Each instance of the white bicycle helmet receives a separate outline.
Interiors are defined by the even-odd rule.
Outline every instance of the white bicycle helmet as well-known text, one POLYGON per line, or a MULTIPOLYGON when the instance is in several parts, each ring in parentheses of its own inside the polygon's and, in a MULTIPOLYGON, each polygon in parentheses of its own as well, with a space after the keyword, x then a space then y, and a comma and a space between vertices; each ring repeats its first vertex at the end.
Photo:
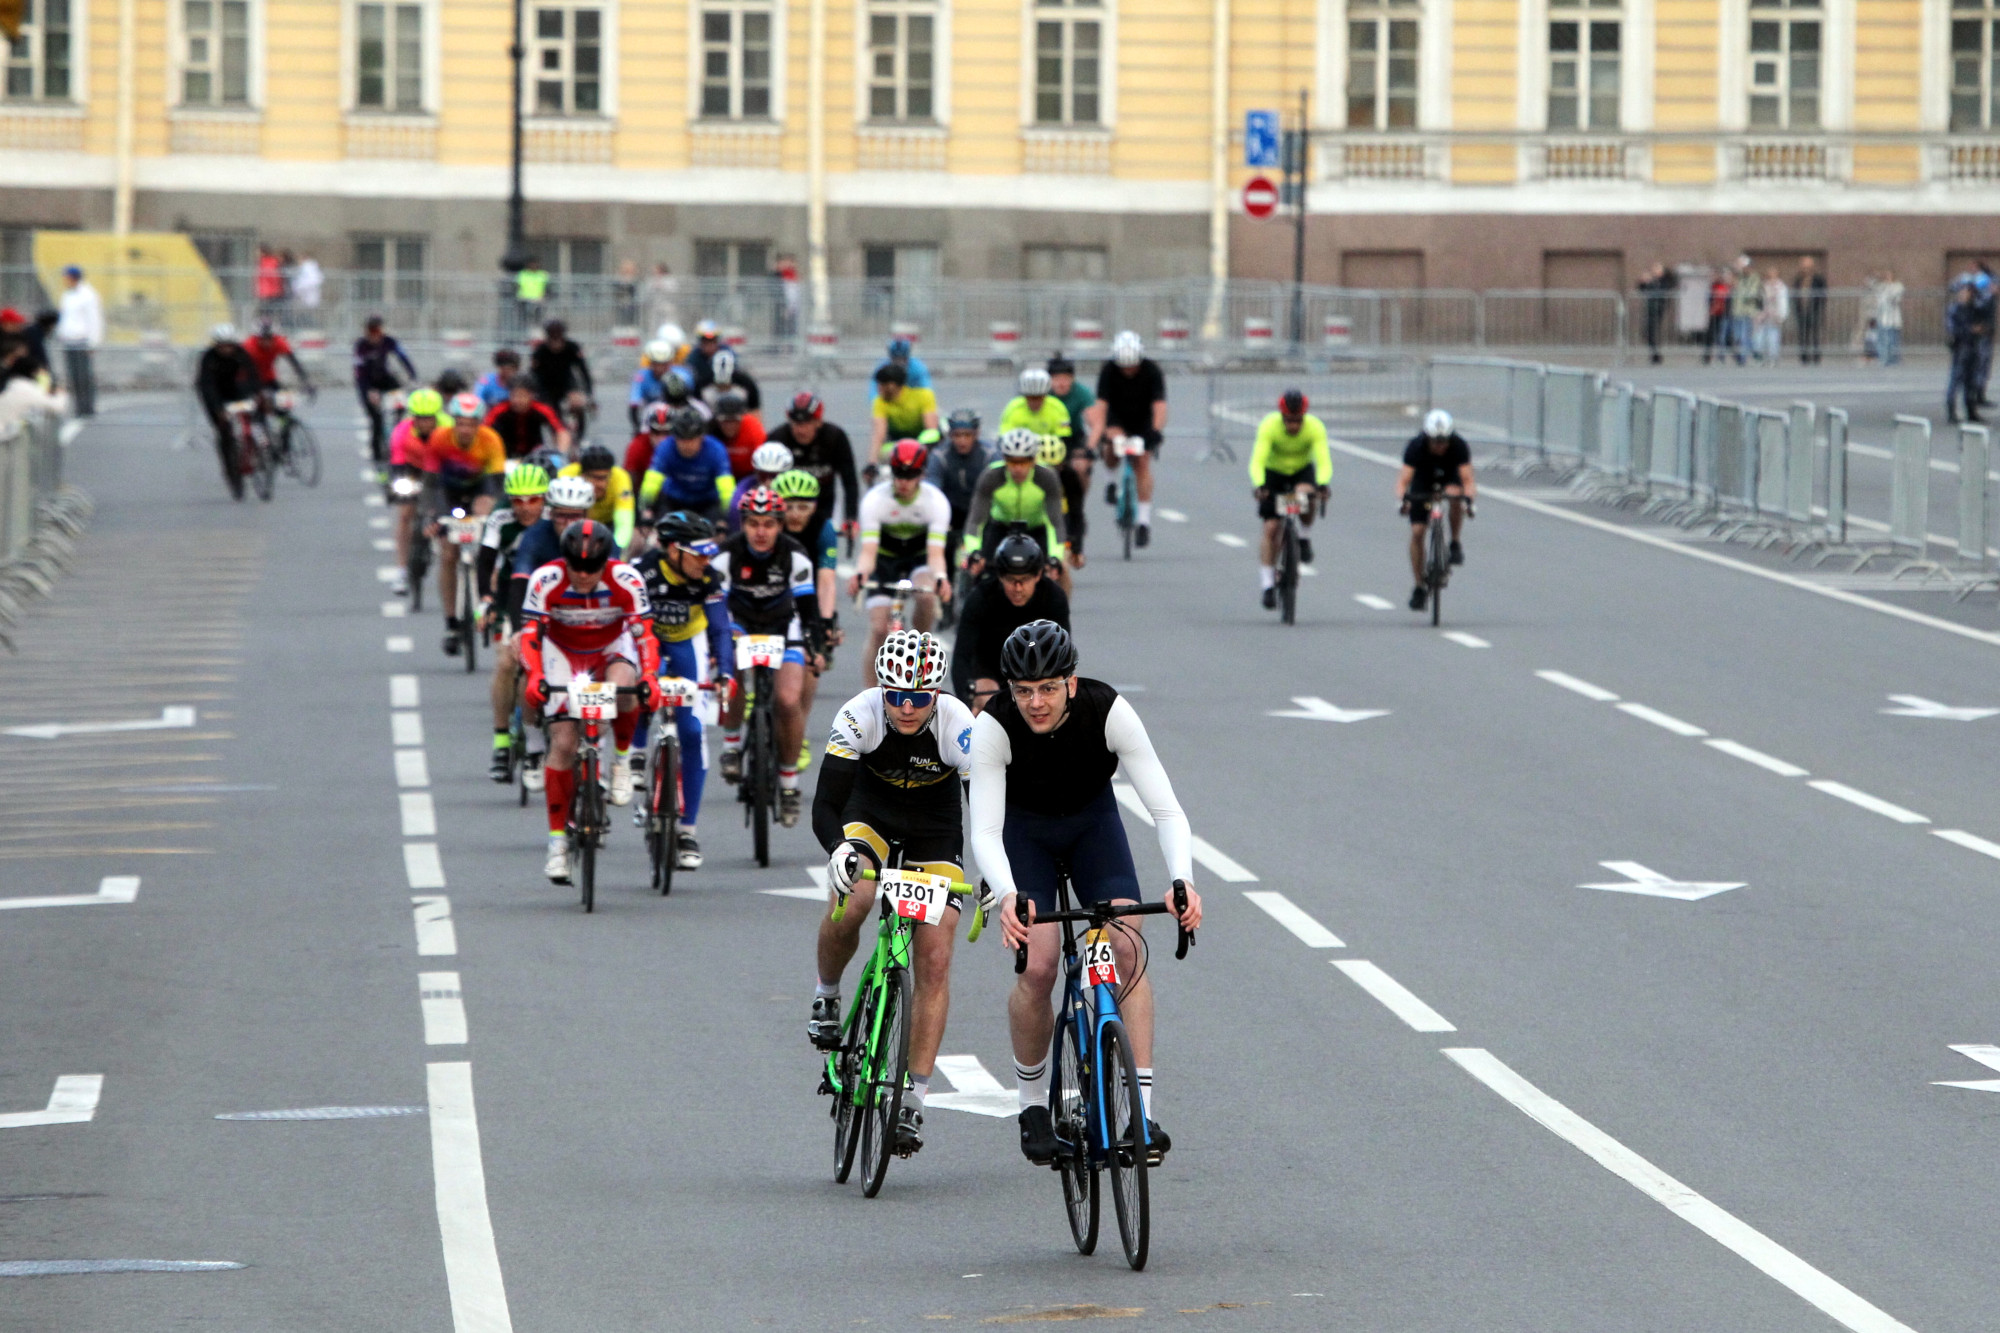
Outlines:
POLYGON ((1450 413, 1442 409, 1433 409, 1425 417, 1423 423, 1423 433, 1430 438, 1445 438, 1453 432, 1454 422, 1450 413))
POLYGON ((793 467, 794 455, 790 448, 781 443, 772 441, 758 446, 752 455, 752 466, 757 472, 774 475, 788 471, 793 467))
POLYGON ((211 340, 216 343, 234 342, 238 340, 238 331, 233 324, 225 322, 216 324, 211 330, 211 340))
POLYGON ((687 341, 684 329, 676 323, 669 321, 661 324, 655 332, 655 340, 669 344, 672 348, 677 348, 687 341))
POLYGON ((998 449, 1001 457, 1017 459, 1034 457, 1039 449, 1040 439, 1033 431, 1025 427, 1016 427, 1001 433, 998 442, 998 449))
POLYGON ((1024 396, 1045 396, 1051 391, 1051 378, 1048 372, 1040 367, 1030 367, 1021 371, 1018 384, 1020 393, 1024 396))
POLYGON ((700 339, 711 339, 719 336, 719 327, 716 320, 705 318, 698 321, 695 327, 696 337, 700 339))
POLYGON ((947 673, 948 651, 942 641, 927 632, 903 630, 890 634, 884 641, 876 658, 876 673, 879 683, 886 688, 905 690, 935 690, 944 682, 947 673))
POLYGON ((547 493, 548 502, 553 509, 588 510, 595 502, 595 490, 589 481, 580 476, 569 476, 552 479, 547 493))
POLYGON ((662 368, 672 362, 676 345, 661 337, 657 337, 647 343, 644 352, 649 363, 662 368))
POLYGON ((1114 337, 1112 344, 1112 360, 1121 367, 1130 367, 1137 366, 1143 358, 1143 342, 1138 334, 1131 330, 1123 330, 1114 337))

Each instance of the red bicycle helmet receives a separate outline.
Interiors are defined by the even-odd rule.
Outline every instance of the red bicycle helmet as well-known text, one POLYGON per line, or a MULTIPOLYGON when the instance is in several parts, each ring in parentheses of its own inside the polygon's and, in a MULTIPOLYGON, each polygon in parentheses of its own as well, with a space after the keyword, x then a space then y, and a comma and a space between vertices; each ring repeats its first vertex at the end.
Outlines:
POLYGON ((580 573, 592 573, 603 569, 611 555, 614 543, 611 531, 605 524, 587 518, 570 525, 563 533, 560 546, 563 561, 572 569, 580 573))
POLYGON ((1308 411, 1309 399, 1300 389, 1292 388, 1283 392, 1278 402, 1278 409, 1281 414, 1288 417, 1301 417, 1308 411))
POLYGON ((896 477, 905 478, 922 477, 928 462, 928 452, 924 445, 913 439, 905 439, 895 443, 888 460, 890 471, 896 477))
POLYGON ((743 515, 765 515, 782 519, 785 512, 785 500, 768 486, 757 486, 748 491, 739 507, 743 515))
POLYGON ((786 413, 788 420, 795 422, 813 421, 822 419, 824 414, 824 404, 818 395, 809 391, 800 391, 791 401, 786 413))

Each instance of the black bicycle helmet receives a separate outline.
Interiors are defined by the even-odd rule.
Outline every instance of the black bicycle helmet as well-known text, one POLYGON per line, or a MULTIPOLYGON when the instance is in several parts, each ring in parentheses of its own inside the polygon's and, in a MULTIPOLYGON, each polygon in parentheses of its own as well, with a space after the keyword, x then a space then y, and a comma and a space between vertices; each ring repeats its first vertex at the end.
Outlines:
POLYGON ((1003 643, 1000 663, 1003 674, 1011 681, 1040 680, 1069 676, 1075 673, 1078 657, 1069 633, 1054 621, 1043 619, 1026 623, 1013 631, 1003 643))
POLYGON ((880 366, 876 371, 873 378, 878 385, 893 384, 904 387, 908 382, 908 374, 906 369, 898 363, 891 361, 880 366))
POLYGON ((709 520, 686 510, 674 510, 663 514, 655 521, 654 530, 659 543, 663 547, 673 545, 692 546, 713 540, 715 533, 714 524, 709 520))
POLYGON ((590 573, 602 570, 610 558, 613 547, 613 536, 607 525, 586 518, 570 525, 563 533, 560 548, 564 563, 579 573, 590 573))
POLYGON ((1300 389, 1291 388, 1284 391, 1278 401, 1278 410, 1284 417, 1303 417, 1309 405, 1306 395, 1300 389))
POLYGON ((1063 374, 1076 375, 1076 364, 1069 358, 1059 352, 1050 357, 1045 367, 1048 374, 1052 376, 1063 374))
POLYGON ((675 410, 669 423, 672 434, 678 438, 687 439, 701 437, 705 432, 705 422, 700 412, 690 405, 680 407, 675 410))
POLYGON ((947 430, 952 432, 961 431, 969 431, 976 434, 981 427, 981 419, 977 411, 969 408, 960 408, 952 412, 947 420, 947 430))
POLYGON ((1017 575, 1039 573, 1046 561, 1039 543, 1025 533, 1016 532, 1009 535, 1000 542, 994 552, 992 563, 996 573, 1017 575))
POLYGON ((583 448, 578 458, 579 471, 586 474, 594 472, 610 472, 616 464, 616 457, 609 447, 600 443, 592 443, 583 448))
POLYGON ((448 368, 439 374, 433 385, 442 397, 448 401, 459 393, 466 390, 468 383, 462 374, 455 369, 448 368))

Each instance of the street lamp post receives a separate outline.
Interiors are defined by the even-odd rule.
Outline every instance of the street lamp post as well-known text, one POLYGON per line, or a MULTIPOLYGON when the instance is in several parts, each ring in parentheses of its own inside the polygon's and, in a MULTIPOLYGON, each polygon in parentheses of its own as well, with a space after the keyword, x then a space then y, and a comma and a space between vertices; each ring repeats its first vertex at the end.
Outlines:
POLYGON ((519 272, 527 263, 525 234, 523 179, 523 120, 524 0, 514 0, 512 41, 508 49, 512 70, 511 171, 508 207, 508 244, 500 266, 507 272, 519 272))

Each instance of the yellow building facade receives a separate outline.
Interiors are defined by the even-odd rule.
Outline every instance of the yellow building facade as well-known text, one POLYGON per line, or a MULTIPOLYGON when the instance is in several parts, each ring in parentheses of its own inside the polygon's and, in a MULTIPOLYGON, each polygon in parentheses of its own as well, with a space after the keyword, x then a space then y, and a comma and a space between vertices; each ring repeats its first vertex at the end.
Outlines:
MULTIPOLYGON (((1624 286, 1641 265, 1782 250, 1823 253, 1837 283, 1892 264, 1922 283, 1983 246, 2000 189, 2000 0, 525 0, 521 100, 529 231, 558 271, 608 272, 622 260, 718 277, 763 273, 782 255, 819 255, 834 277, 1140 279, 1208 274, 1219 255, 1241 277, 1289 274, 1290 225, 1242 215, 1245 114, 1278 109, 1292 125, 1303 92, 1312 124, 1308 278, 1350 286, 1624 286)), ((314 254, 327 266, 489 271, 503 247, 512 118, 511 0, 30 0, 0 102, 0 215, 13 263, 28 228, 75 227, 190 231, 219 263, 247 262, 259 242, 314 254)))

